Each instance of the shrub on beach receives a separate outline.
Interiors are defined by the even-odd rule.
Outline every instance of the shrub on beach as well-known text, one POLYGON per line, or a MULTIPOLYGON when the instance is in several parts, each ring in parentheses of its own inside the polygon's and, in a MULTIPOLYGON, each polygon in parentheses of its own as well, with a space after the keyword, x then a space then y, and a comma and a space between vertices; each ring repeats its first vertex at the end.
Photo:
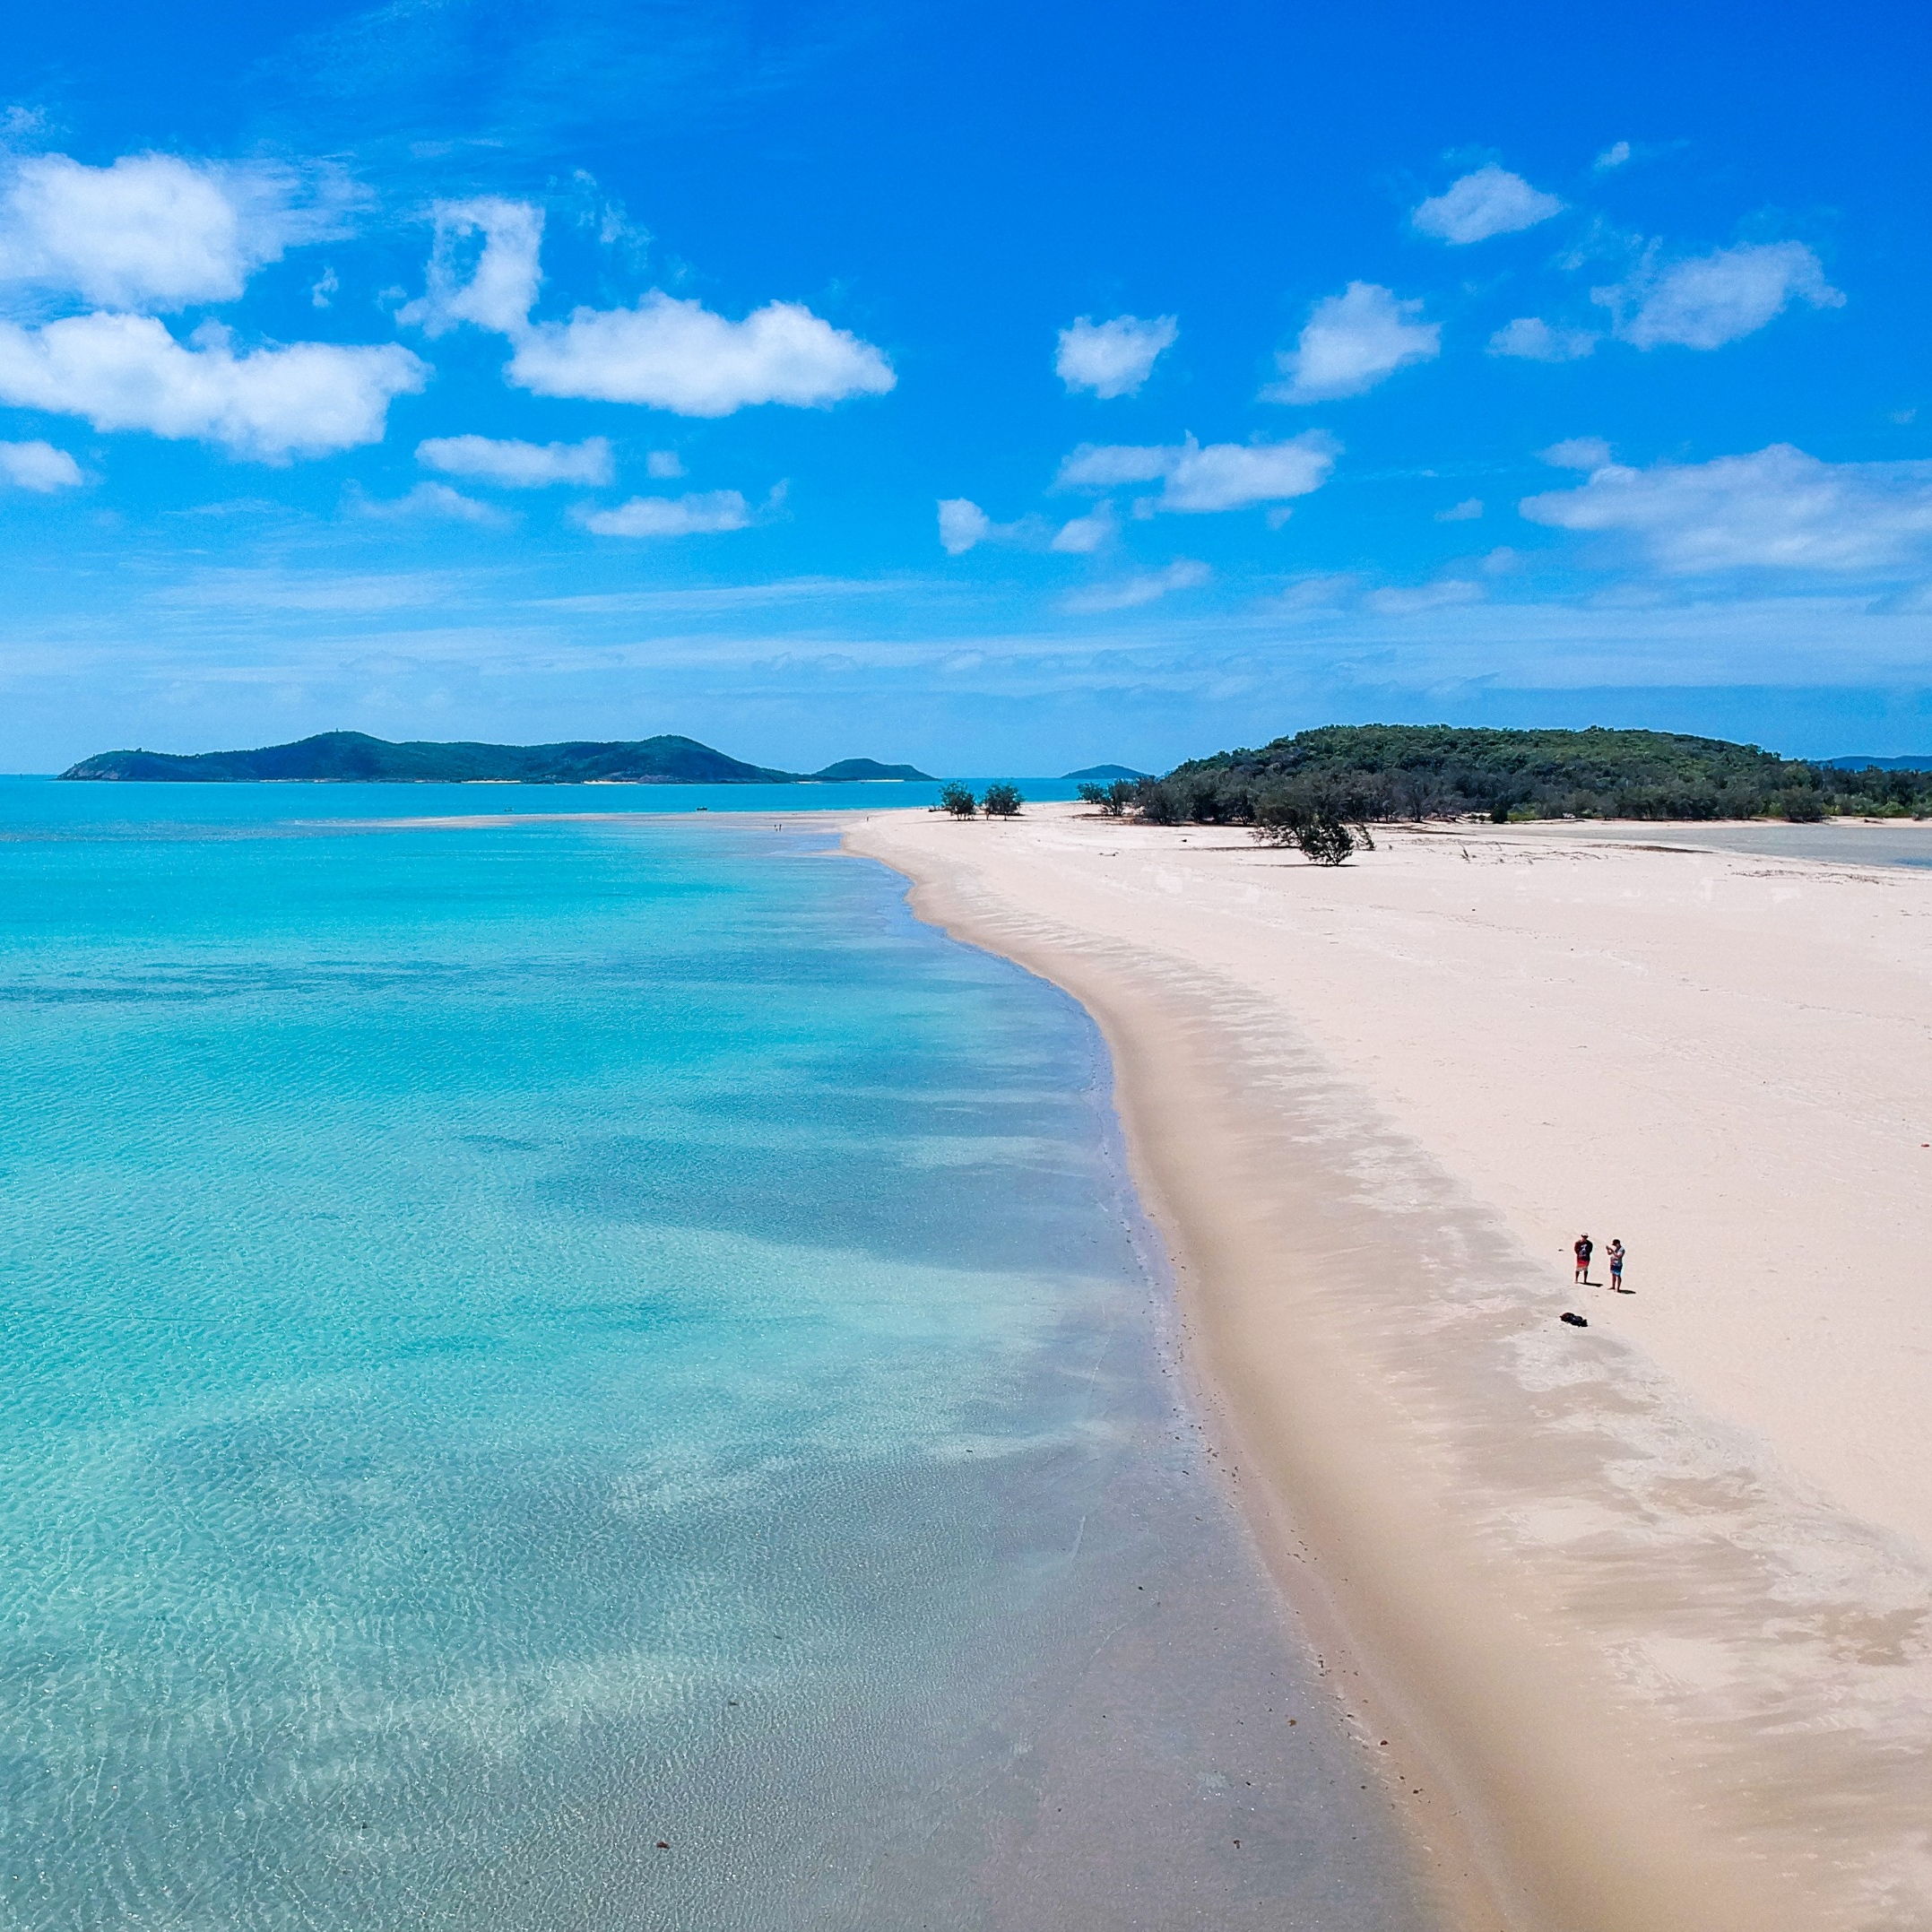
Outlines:
POLYGON ((975 818, 978 809, 975 794, 968 786, 952 780, 942 786, 939 801, 940 808, 957 819, 965 819, 975 818))
POLYGON ((988 784, 980 805, 986 816, 1009 819, 1018 816, 1024 802, 1022 795, 1014 785, 1003 782, 988 784))
POLYGON ((1085 781, 1078 785, 1078 796, 1080 801, 1098 809, 1103 816, 1113 819, 1122 819, 1137 800, 1142 780, 1116 780, 1109 784, 1085 781))
POLYGON ((1327 818, 1310 819, 1294 828, 1291 836, 1295 845, 1311 862, 1325 866, 1339 866, 1349 857, 1356 848, 1356 839, 1348 827, 1339 820, 1327 818))
POLYGON ((1259 841, 1280 845, 1292 845, 1313 863, 1330 866, 1342 864, 1359 845, 1373 850, 1373 840, 1367 825, 1373 805, 1340 784, 1305 782, 1275 789, 1255 799, 1251 835, 1259 841))

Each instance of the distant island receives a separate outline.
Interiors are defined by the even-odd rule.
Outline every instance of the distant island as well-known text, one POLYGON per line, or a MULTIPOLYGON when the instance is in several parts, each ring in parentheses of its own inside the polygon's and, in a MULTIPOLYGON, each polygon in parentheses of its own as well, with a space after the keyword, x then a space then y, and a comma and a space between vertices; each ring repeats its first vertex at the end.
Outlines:
POLYGON ((1151 775, 1135 768, 1117 764, 1100 764, 1061 775, 1065 782, 1108 783, 1138 780, 1151 775))
POLYGON ((1498 822, 1567 817, 1668 820, 1776 817, 1805 822, 1841 816, 1932 817, 1932 775, 1910 758, 1814 761, 1788 758, 1754 745, 1671 732, 1595 727, 1580 730, 1365 725, 1321 727, 1184 763, 1157 780, 1143 782, 1122 806, 1153 822, 1262 825, 1320 820, 1352 824, 1485 815, 1498 822))
POLYGON ((886 765, 869 759, 845 759, 811 774, 794 773, 741 762, 689 738, 667 734, 633 741, 576 741, 533 746, 424 741, 390 742, 355 732, 334 732, 258 749, 185 754, 117 749, 83 759, 58 775, 64 780, 217 783, 786 784, 929 780, 929 775, 908 765, 886 765))
POLYGON ((937 782, 931 776, 908 765, 884 765, 872 760, 861 758, 842 760, 806 776, 803 782, 937 782))

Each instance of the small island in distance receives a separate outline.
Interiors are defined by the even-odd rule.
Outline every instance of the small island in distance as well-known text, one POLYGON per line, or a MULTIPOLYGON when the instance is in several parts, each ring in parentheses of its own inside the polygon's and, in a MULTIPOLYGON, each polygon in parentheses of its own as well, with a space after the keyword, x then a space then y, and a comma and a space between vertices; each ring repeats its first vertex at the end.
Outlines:
POLYGON ((865 758, 845 759, 807 775, 741 762, 689 738, 667 734, 634 741, 576 741, 533 746, 420 741, 394 743, 355 732, 333 732, 282 745, 247 750, 171 754, 136 749, 110 751, 82 759, 58 775, 64 780, 226 783, 795 784, 874 782, 930 782, 930 775, 909 765, 889 765, 865 758))
POLYGON ((1062 774, 1063 781, 1097 783, 1131 782, 1151 776, 1148 773, 1118 764, 1101 764, 1062 774))

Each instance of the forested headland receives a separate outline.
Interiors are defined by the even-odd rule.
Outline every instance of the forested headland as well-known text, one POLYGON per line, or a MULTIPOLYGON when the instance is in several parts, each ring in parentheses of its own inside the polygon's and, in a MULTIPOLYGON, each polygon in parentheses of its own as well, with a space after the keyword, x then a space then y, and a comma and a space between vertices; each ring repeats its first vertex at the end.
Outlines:
POLYGON ((1661 732, 1592 728, 1582 731, 1367 725, 1321 727, 1182 764, 1161 777, 1107 788, 1102 807, 1156 822, 1281 826, 1313 820, 1355 826, 1481 815, 1498 822, 1565 818, 1701 820, 1771 817, 1803 822, 1845 815, 1932 818, 1932 771, 1870 766, 1858 769, 1787 758, 1750 744, 1661 732))

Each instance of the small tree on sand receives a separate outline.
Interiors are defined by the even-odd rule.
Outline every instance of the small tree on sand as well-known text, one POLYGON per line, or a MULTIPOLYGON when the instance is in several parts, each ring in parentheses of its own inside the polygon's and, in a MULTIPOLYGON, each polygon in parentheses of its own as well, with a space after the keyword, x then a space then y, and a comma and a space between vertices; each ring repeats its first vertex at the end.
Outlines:
POLYGON ((1290 835, 1294 843, 1307 859, 1319 865, 1339 866, 1353 853, 1356 842, 1347 825, 1339 819, 1324 817, 1312 817, 1293 827, 1290 835))
POLYGON ((975 794, 969 787, 957 781, 950 781, 942 786, 940 796, 940 806, 957 819, 968 819, 975 816, 978 808, 975 794))
POLYGON ((1108 784, 1084 782, 1078 786, 1078 796, 1082 802, 1098 809, 1103 816, 1112 819, 1122 819, 1138 796, 1138 781, 1117 780, 1108 784))
POLYGON ((1018 816, 1024 802, 1021 793, 1010 784, 997 783, 987 785, 981 806, 987 816, 1009 819, 1018 816))

